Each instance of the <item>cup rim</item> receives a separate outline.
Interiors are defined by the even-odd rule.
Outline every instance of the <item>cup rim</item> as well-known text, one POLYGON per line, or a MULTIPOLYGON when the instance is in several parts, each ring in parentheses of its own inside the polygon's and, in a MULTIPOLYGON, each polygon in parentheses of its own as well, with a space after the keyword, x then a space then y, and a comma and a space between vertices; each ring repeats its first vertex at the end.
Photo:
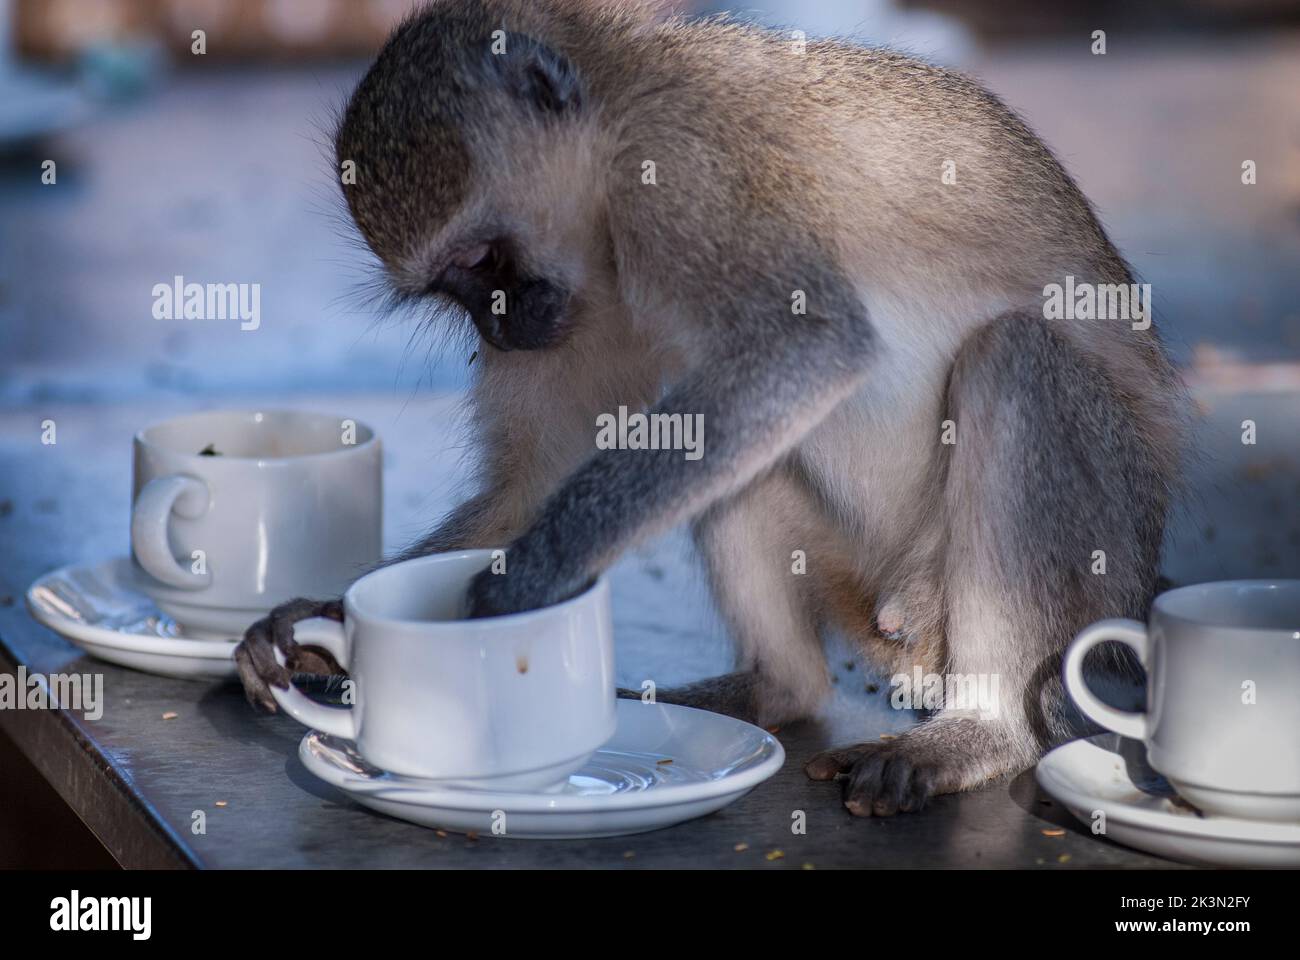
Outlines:
POLYGON ((1287 586, 1300 592, 1300 579, 1280 578, 1257 578, 1219 581, 1208 581, 1203 583, 1189 584, 1160 593, 1153 602, 1151 609, 1162 617, 1186 625, 1259 634, 1275 635, 1288 633, 1295 634, 1300 633, 1300 620, 1290 626, 1254 626, 1242 624, 1219 625, 1207 621, 1186 616, 1169 609, 1168 598, 1176 599, 1176 595, 1189 594, 1195 591, 1218 590, 1229 588, 1287 586))
POLYGON ((282 407, 262 407, 189 411, 153 421, 140 428, 134 435, 134 441, 141 446, 189 461, 211 464, 216 462, 231 463, 254 463, 260 466, 292 463, 315 459, 350 455, 378 444, 380 436, 370 425, 355 417, 342 417, 323 412, 282 407), (235 417, 255 417, 269 414, 306 416, 335 421, 350 419, 368 434, 366 439, 350 446, 283 457, 221 455, 217 458, 204 456, 199 453, 188 453, 168 447, 148 438, 145 434, 168 423, 206 416, 219 415, 235 417))
POLYGON ((494 548, 447 551, 410 558, 378 568, 356 580, 344 593, 345 621, 349 612, 355 612, 367 623, 390 627, 418 625, 424 628, 475 632, 504 625, 524 625, 590 600, 597 591, 608 592, 607 574, 601 573, 582 591, 564 600, 538 608, 513 613, 475 619, 468 619, 416 621, 373 614, 357 603, 354 593, 368 578, 386 573, 396 567, 405 565, 448 561, 459 558, 476 557, 490 558, 494 548))

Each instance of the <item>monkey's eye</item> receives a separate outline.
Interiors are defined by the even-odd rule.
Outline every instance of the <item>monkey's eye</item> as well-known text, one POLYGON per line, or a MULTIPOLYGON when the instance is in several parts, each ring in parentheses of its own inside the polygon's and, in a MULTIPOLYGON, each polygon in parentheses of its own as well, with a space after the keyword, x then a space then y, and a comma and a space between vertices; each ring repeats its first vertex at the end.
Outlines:
POLYGON ((452 259, 452 264, 458 268, 465 270, 475 270, 486 266, 493 257, 493 249, 491 245, 484 243, 460 251, 452 259))
POLYGON ((429 295, 446 294, 462 300, 478 291, 504 269, 505 261, 501 247, 496 241, 487 241, 462 248, 454 252, 441 273, 431 281, 426 291, 429 295))

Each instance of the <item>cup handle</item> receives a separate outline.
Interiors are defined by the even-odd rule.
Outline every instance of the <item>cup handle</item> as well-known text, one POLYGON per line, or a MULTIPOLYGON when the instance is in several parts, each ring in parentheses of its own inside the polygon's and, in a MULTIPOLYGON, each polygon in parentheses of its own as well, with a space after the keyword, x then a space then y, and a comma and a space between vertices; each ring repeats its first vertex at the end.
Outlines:
POLYGON ((206 484, 195 477, 177 474, 153 478, 145 485, 137 497, 132 509, 131 532, 132 548, 139 563, 148 574, 171 587, 190 590, 203 589, 211 584, 211 572, 195 573, 177 561, 171 550, 168 535, 169 519, 172 512, 186 519, 198 519, 209 507, 209 493, 206 484))
MULTIPOLYGON (((355 741, 357 733, 352 709, 348 707, 334 707, 315 702, 292 686, 283 690, 271 685, 271 693, 282 708, 291 716, 310 728, 332 735, 355 741)), ((346 668, 346 637, 342 623, 328 618, 311 618, 296 623, 293 628, 294 640, 300 645, 321 646, 332 655, 338 663, 346 668)), ((277 646, 273 652, 280 666, 287 664, 283 653, 277 646)))
POLYGON ((1106 728, 1136 740, 1146 740, 1150 731, 1146 713, 1121 711, 1102 702, 1088 688, 1083 675, 1083 665, 1086 653, 1098 644, 1112 640, 1126 644, 1135 652, 1144 668, 1148 665, 1148 636, 1145 624, 1135 620, 1119 618, 1099 621, 1083 629, 1075 638, 1066 651, 1063 667, 1065 687, 1081 711, 1089 718, 1106 728))

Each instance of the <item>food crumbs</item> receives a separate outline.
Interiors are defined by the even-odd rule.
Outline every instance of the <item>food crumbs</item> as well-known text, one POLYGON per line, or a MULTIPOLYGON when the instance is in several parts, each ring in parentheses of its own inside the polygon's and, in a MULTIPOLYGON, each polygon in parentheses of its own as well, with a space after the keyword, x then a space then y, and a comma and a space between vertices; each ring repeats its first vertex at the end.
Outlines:
POLYGON ((1064 853, 1058 856, 1058 862, 1063 864, 1069 862, 1071 858, 1071 854, 1064 854, 1064 853))
POLYGON ((802 870, 814 870, 815 868, 813 864, 809 862, 802 863, 802 870))
POLYGON ((734 852, 742 852, 749 849, 749 844, 744 842, 740 842, 735 844, 733 848, 734 852))
POLYGON ((227 807, 228 802, 223 800, 221 801, 215 801, 215 806, 221 808, 227 807))
POLYGON ((661 759, 657 761, 657 765, 668 765, 673 763, 673 761, 670 757, 665 759, 661 759))
POLYGON ((440 838, 446 838, 449 834, 444 830, 439 829, 435 831, 436 835, 440 838))
POLYGON ((769 852, 765 856, 766 860, 773 861, 784 858, 784 853, 780 850, 774 850, 769 852))
POLYGON ((471 842, 474 842, 478 840, 478 835, 477 831, 468 831, 466 834, 466 839, 471 842))
POLYGON ((884 733, 879 735, 878 739, 883 740, 893 740, 898 738, 895 734, 884 733))
POLYGON ((1044 829, 1041 831, 1044 836, 1051 837, 1057 837, 1065 835, 1066 831, 1061 828, 1051 828, 1049 829, 1044 829))
POLYGON ((519 674, 527 674, 529 667, 529 662, 527 657, 522 655, 516 656, 516 666, 519 674))
POLYGON ((779 733, 781 728, 778 726, 775 726, 766 728, 767 732, 774 735, 779 733))
POLYGON ((635 857, 635 851, 629 851, 631 850, 623 852, 623 859, 631 859, 635 857))
POLYGON ((170 720, 174 719, 178 717, 178 713, 173 711, 169 711, 162 714, 162 720, 170 720))

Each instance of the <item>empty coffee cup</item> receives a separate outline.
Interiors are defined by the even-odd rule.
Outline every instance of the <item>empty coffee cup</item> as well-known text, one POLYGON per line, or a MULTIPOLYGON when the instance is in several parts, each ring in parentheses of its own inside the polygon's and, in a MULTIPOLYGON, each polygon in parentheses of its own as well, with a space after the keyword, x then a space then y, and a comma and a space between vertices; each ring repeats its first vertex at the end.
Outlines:
POLYGON ((352 740, 361 756, 383 771, 471 789, 542 790, 558 787, 613 735, 616 725, 613 643, 608 584, 602 577, 581 594, 558 604, 517 614, 473 620, 464 619, 466 590, 472 578, 493 562, 493 551, 475 550, 422 557, 385 567, 355 582, 344 595, 344 622, 319 619, 302 621, 294 627, 297 643, 324 647, 350 672, 350 706, 321 705, 293 688, 271 690, 281 707, 310 728, 352 740))
POLYGON ((1232 581, 1184 587, 1159 595, 1152 607, 1149 626, 1129 619, 1103 620, 1084 629, 1070 645, 1064 660, 1064 683, 1081 711, 1100 725, 1146 744, 1150 766, 1165 776, 1181 795, 1206 813, 1275 821, 1300 821, 1300 623, 1300 581, 1232 581), (1084 657, 1092 647, 1109 639, 1126 644, 1137 654, 1148 674, 1146 712, 1124 712, 1102 702, 1088 689, 1082 673, 1084 657))
POLYGON ((333 597, 380 559, 382 528, 381 443, 370 428, 351 419, 294 411, 219 412, 186 415, 145 428, 135 436, 131 538, 134 560, 143 573, 140 587, 190 634, 236 636, 275 605, 293 597, 333 597))

